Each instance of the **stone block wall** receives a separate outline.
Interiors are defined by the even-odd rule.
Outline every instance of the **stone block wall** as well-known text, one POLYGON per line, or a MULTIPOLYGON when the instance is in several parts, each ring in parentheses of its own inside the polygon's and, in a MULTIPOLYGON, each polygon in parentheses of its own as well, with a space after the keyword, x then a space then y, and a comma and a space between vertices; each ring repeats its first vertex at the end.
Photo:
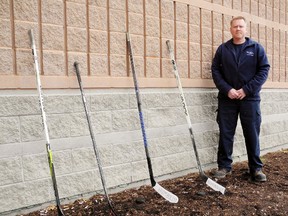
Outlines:
MULTIPOLYGON (((53 204, 55 199, 47 160, 46 145, 38 103, 37 91, 11 91, 0 95, 0 214, 7 215, 23 212, 53 204)), ((86 92, 86 96, 96 140, 97 148, 99 152, 105 178, 110 193, 145 184, 150 184, 144 147, 139 120, 135 95, 133 89, 102 90, 90 90, 86 92)), ((80 94, 78 90, 54 91, 45 90, 44 104, 47 114, 47 120, 60 197, 63 203, 71 201, 82 196, 89 197, 96 193, 103 193, 100 175, 96 161, 80 94)), ((197 165, 183 109, 177 89, 141 89, 143 114, 147 134, 149 151, 152 161, 154 175, 158 181, 183 175, 190 172, 197 172, 197 165)), ((206 169, 216 166, 216 162, 218 135, 218 128, 215 121, 217 105, 217 91, 206 89, 186 89, 185 93, 194 133, 202 165, 206 169)), ((262 153, 288 147, 287 91, 264 90, 262 94, 262 106, 263 122, 261 132, 261 149, 262 153)), ((234 161, 246 160, 246 151, 240 125, 235 136, 234 161)))

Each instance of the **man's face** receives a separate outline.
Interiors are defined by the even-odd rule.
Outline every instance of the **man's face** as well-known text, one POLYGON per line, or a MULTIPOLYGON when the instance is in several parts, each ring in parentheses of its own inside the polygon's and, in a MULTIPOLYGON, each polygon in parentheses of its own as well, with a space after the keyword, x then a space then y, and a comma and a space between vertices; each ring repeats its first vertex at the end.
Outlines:
POLYGON ((230 26, 230 31, 232 35, 233 39, 240 40, 244 38, 245 38, 245 36, 247 32, 246 28, 246 24, 244 20, 242 19, 237 19, 239 20, 234 20, 232 23, 231 28, 230 26))

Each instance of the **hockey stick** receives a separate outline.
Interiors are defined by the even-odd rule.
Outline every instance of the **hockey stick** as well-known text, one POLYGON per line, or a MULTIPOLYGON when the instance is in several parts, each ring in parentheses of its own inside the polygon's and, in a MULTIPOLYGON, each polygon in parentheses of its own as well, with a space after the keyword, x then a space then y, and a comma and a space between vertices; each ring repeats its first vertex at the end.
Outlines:
POLYGON ((168 191, 161 186, 155 181, 153 173, 151 159, 149 155, 148 146, 148 142, 147 142, 145 129, 142 111, 141 104, 139 89, 135 70, 133 54, 131 43, 131 41, 129 33, 127 31, 126 36, 127 42, 130 59, 132 74, 133 72, 133 78, 136 96, 139 115, 142 133, 146 156, 150 178, 151 184, 154 189, 164 198, 168 201, 172 203, 177 203, 178 201, 178 197, 172 193, 168 191))
POLYGON ((56 177, 53 160, 52 153, 52 151, 50 147, 50 141, 48 132, 48 128, 46 120, 46 114, 44 108, 43 101, 44 103, 43 97, 41 84, 39 66, 38 59, 35 42, 33 33, 32 29, 28 31, 28 32, 30 39, 30 41, 32 52, 34 62, 36 73, 37 88, 39 95, 39 102, 41 113, 42 118, 42 122, 45 134, 46 140, 46 147, 48 158, 49 165, 50 169, 50 174, 51 174, 54 191, 55 196, 56 200, 57 208, 58 215, 64 215, 64 214, 61 207, 58 190, 57 186, 56 177))
POLYGON ((106 197, 110 208, 114 216, 118 216, 117 215, 109 198, 108 191, 107 193, 106 183, 105 183, 103 171, 99 152, 97 148, 94 134, 92 126, 89 112, 87 106, 86 99, 83 88, 82 83, 81 77, 79 69, 79 64, 78 62, 74 62, 74 65, 76 73, 79 86, 81 92, 82 100, 84 107, 88 125, 92 142, 93 144, 93 148, 96 159, 98 166, 100 176, 102 184, 104 191, 106 197))
POLYGON ((177 85, 180 92, 180 95, 187 121, 191 139, 192 141, 193 146, 195 155, 196 157, 198 167, 200 174, 201 177, 205 180, 207 185, 211 187, 213 190, 221 192, 223 195, 225 192, 225 188, 205 175, 202 168, 199 157, 195 141, 192 129, 192 125, 188 111, 187 105, 185 99, 182 86, 179 75, 175 59, 172 48, 171 47, 170 42, 168 39, 166 42, 169 52, 173 67, 174 74, 176 78, 177 82, 177 85))

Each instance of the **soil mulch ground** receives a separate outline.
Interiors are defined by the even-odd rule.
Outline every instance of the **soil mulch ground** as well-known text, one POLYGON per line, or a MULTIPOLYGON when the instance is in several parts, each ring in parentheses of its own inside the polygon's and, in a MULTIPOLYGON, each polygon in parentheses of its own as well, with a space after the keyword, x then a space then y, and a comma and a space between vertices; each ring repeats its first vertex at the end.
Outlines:
MULTIPOLYGON (((176 204, 170 203, 165 200, 150 186, 143 186, 139 188, 126 190, 122 192, 110 195, 115 211, 120 216, 128 216, 132 215, 141 216, 147 215, 178 216, 206 216, 215 215, 220 216, 243 215, 267 215, 272 216, 283 215, 288 216, 288 149, 266 154, 262 158, 265 165, 263 170, 267 175, 268 182, 262 183, 258 183, 251 181, 247 172, 247 162, 235 163, 233 166, 233 172, 231 176, 217 182, 227 188, 225 195, 214 191, 201 180, 198 173, 194 173, 181 177, 160 182, 159 184, 179 197, 179 202, 176 204)), ((73 216, 100 215, 106 216, 113 215, 108 205, 107 201, 103 195, 96 195, 88 199, 80 199, 70 204, 62 205, 65 215, 73 216)), ((45 209, 27 214, 24 216, 48 215, 46 216, 58 215, 55 206, 51 206, 45 209)), ((207 172, 208 176, 211 173, 207 172)))

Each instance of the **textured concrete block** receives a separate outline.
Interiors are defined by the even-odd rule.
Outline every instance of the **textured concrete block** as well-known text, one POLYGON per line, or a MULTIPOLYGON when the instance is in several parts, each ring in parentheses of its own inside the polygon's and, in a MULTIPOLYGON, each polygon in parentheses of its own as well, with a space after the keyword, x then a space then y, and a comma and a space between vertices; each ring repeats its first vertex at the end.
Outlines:
MULTIPOLYGON (((111 32, 110 35, 110 50, 111 54, 125 55, 127 50, 126 49, 126 34, 124 33, 115 32, 111 32)), ((102 43, 101 41, 100 43, 102 43)))
MULTIPOLYGON (((77 172, 86 171, 93 169, 97 169, 98 171, 98 166, 96 161, 96 157, 93 150, 92 140, 91 143, 91 147, 89 148, 81 148, 73 149, 72 152, 72 168, 73 172, 77 172)), ((101 163, 103 161, 102 156, 100 159, 101 163)), ((97 148, 98 150, 99 153, 99 148, 97 148)))
MULTIPOLYGON (((30 56, 32 56, 30 49, 30 43, 29 39, 28 30, 33 29, 35 42, 36 44, 36 48, 39 49, 40 45, 39 35, 38 31, 38 27, 37 23, 27 22, 26 22, 15 20, 15 46, 18 48, 22 48, 29 49, 30 53, 30 56)), ((18 60, 17 61, 18 63, 18 60)))
POLYGON ((70 128, 71 132, 70 133, 71 137, 83 136, 87 136, 90 135, 89 132, 87 121, 85 114, 86 113, 75 113, 70 116, 70 128))
POLYGON ((26 182, 27 183, 8 185, 10 186, 4 187, 0 187, 0 192, 3 198, 4 197, 6 198, 4 199, 0 199, 0 212, 3 212, 13 210, 46 202, 51 201, 54 199, 53 194, 53 188, 49 180, 45 179, 42 179, 42 180, 26 182))
POLYGON ((108 56, 106 55, 90 54, 90 60, 91 68, 90 66, 91 75, 94 76, 108 76, 108 56))
POLYGON ((147 160, 143 160, 141 161, 133 162, 131 166, 132 171, 131 172, 131 181, 135 182, 147 179, 149 179, 149 174, 148 169, 147 160))
POLYGON ((38 18, 38 1, 36 0, 27 1, 15 0, 13 6, 14 4, 14 15, 16 20, 29 21, 33 22, 37 22, 38 18))
POLYGON ((47 154, 39 154, 37 155, 29 155, 23 156, 23 160, 22 158, 23 164, 23 173, 24 181, 36 180, 37 179, 49 178, 50 176, 49 164, 48 161, 47 154))
POLYGON ((12 158, 5 158, 0 160, 0 184, 1 186, 6 185, 18 183, 23 181, 22 176, 22 162, 20 157, 14 157, 12 158))
POLYGON ((199 158, 202 158, 200 159, 202 164, 208 164, 213 162, 214 164, 217 160, 217 147, 213 147, 211 148, 199 149, 199 158))
POLYGON ((202 78, 201 77, 201 65, 200 61, 190 61, 190 77, 196 79, 202 78))
POLYGON ((162 76, 166 78, 174 78, 173 68, 172 68, 171 64, 171 60, 169 59, 162 59, 162 76))
POLYGON ((144 19, 143 14, 141 14, 129 13, 129 32, 132 34, 136 34, 143 35, 144 33, 144 19))
POLYGON ((51 139, 60 138, 70 137, 70 129, 71 115, 63 114, 54 114, 52 115, 48 115, 47 118, 47 123, 49 130, 49 135, 51 139))
POLYGON ((64 48, 64 31, 62 26, 55 26, 47 25, 43 24, 42 29, 42 46, 45 51, 45 49, 50 50, 58 50, 62 51, 64 48))
POLYGON ((191 25, 200 26, 200 8, 198 7, 190 6, 189 9, 190 10, 189 13, 189 20, 190 18, 189 22, 191 25))
POLYGON ((117 166, 108 167, 104 169, 107 185, 107 187, 114 187, 118 185, 122 185, 131 183, 131 175, 133 171, 132 170, 131 164, 130 163, 128 164, 121 164, 117 166))
POLYGON ((13 74, 13 56, 12 49, 5 49, 1 48, 0 51, 0 74, 3 75, 9 75, 13 74))
POLYGON ((12 43, 11 36, 11 25, 10 21, 6 20, 1 20, 0 25, 1 32, 0 37, 0 46, 3 47, 11 47, 12 43))
MULTIPOLYGON (((79 95, 50 95, 45 96, 44 100, 45 106, 45 110, 47 114, 61 114, 65 113, 66 114, 78 112, 84 112, 84 109, 81 96, 79 91, 79 95)), ((86 100, 88 107, 90 102, 89 97, 86 96, 86 100)))
POLYGON ((43 1, 41 2, 42 16, 42 22, 45 23, 54 24, 62 26, 64 23, 64 5, 63 1, 55 0, 51 0, 47 1, 43 1))
MULTIPOLYGON (((113 10, 111 9, 109 14, 110 14, 109 20, 110 22, 110 31, 123 32, 127 31, 126 30, 126 16, 125 11, 113 10)), ((124 2, 123 0, 122 2, 124 2)))
POLYGON ((82 52, 86 52, 87 48, 87 34, 86 29, 74 28, 68 27, 67 30, 67 37, 68 37, 67 41, 67 45, 68 51, 75 51, 82 52))
POLYGON ((100 95, 95 95, 91 96, 91 111, 95 111, 112 110, 117 110, 128 109, 129 107, 129 95, 127 94, 102 94, 100 95))
POLYGON ((212 46, 210 45, 204 45, 203 43, 202 48, 202 61, 204 62, 208 62, 212 61, 212 46))
POLYGON ((108 52, 108 36, 106 31, 100 31, 90 30, 90 51, 94 53, 107 54, 108 52))
POLYGON ((75 61, 79 63, 79 69, 82 76, 87 76, 88 72, 87 65, 87 55, 83 53, 80 53, 68 52, 68 74, 72 76, 76 76, 75 68, 74 67, 74 63, 75 61))
POLYGON ((68 1, 66 5, 67 9, 67 26, 72 27, 77 27, 82 28, 86 26, 86 5, 84 4, 80 4, 69 2, 68 1))
POLYGON ((179 75, 182 78, 188 78, 188 60, 179 60, 181 59, 177 60, 177 64, 179 75))
POLYGON ((1 117, 0 120, 0 143, 10 143, 19 142, 20 140, 20 133, 19 122, 19 118, 15 117, 1 117))
POLYGON ((43 71, 45 75, 59 76, 63 76, 66 74, 65 67, 65 57, 63 52, 59 52, 43 51, 43 71))
POLYGON ((107 9, 105 8, 90 6, 89 9, 89 25, 90 29, 94 29, 106 31, 108 30, 107 23, 107 9))
POLYGON ((199 50, 200 50, 200 44, 196 43, 190 43, 190 60, 195 61, 200 61, 200 56, 201 54, 199 50))
POLYGON ((126 2, 121 0, 112 0, 114 1, 110 1, 109 4, 109 8, 114 9, 125 11, 126 7, 126 2))
POLYGON ((90 0, 88 1, 89 5, 91 5, 101 7, 107 7, 107 2, 108 4, 107 0, 90 0))
POLYGON ((33 115, 29 116, 21 116, 20 119, 20 125, 21 141, 27 142, 28 141, 34 141, 44 139, 44 134, 42 122, 42 119, 40 115, 31 116, 33 115))
POLYGON ((111 118, 111 113, 109 112, 98 112, 96 113, 92 113, 90 114, 93 128, 95 134, 102 133, 107 133, 112 131, 111 118))
MULTIPOLYGON (((30 50, 17 50, 16 53, 16 62, 17 62, 16 66, 17 74, 20 75, 35 76, 36 70, 35 72, 34 65, 33 57, 30 50)), ((36 85, 36 79, 35 81, 35 87, 36 85)), ((40 62, 39 63, 41 66, 40 62)), ((40 70, 41 72, 41 69, 40 70)))
POLYGON ((242 0, 242 11, 245 12, 250 13, 250 0, 242 0))
POLYGON ((194 26, 190 25, 189 32, 189 36, 190 34, 189 40, 193 43, 200 43, 200 30, 199 26, 194 26))
POLYGON ((202 35, 201 33, 202 37, 202 44, 208 45, 212 45, 212 32, 211 28, 202 28, 202 35))
MULTIPOLYGON (((116 111, 112 112, 112 125, 113 131, 123 131, 127 130, 129 131, 134 130, 138 130, 140 127, 138 112, 135 110, 129 110, 129 112, 126 110, 118 110, 120 111, 116 111)), ((145 116, 145 112, 143 115, 145 116)))
POLYGON ((144 55, 144 37, 140 35, 134 35, 132 34, 130 35, 131 39, 131 43, 133 51, 133 55, 136 56, 138 56, 143 57, 144 55))

